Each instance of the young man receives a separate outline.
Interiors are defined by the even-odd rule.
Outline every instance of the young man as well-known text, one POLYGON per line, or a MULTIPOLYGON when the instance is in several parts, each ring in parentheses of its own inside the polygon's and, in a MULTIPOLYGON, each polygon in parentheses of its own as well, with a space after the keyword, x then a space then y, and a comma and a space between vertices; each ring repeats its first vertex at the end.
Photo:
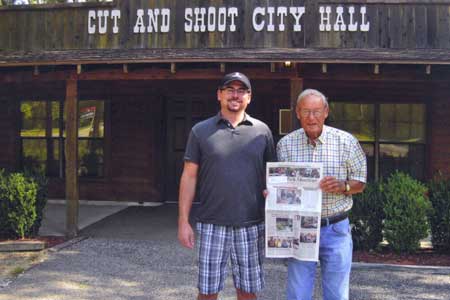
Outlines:
POLYGON ((191 130, 184 158, 185 162, 180 184, 179 203, 178 237, 181 244, 188 248, 194 248, 194 232, 189 222, 189 215, 195 195, 200 202, 196 217, 198 234, 197 238, 199 262, 198 299, 217 299, 218 293, 223 289, 228 258, 231 258, 233 278, 237 292, 237 300, 256 299, 256 293, 263 288, 264 282, 262 267, 264 244, 264 200, 262 192, 265 188, 265 163, 275 157, 273 138, 270 130, 264 123, 249 116, 245 111, 251 100, 251 85, 249 80, 244 74, 236 72, 225 75, 217 89, 217 98, 220 104, 220 111, 217 115, 195 125, 191 130))
MULTIPOLYGON (((302 127, 281 139, 277 146, 278 161, 309 162, 322 162, 324 167, 324 177, 319 184, 323 192, 322 213, 319 254, 322 277, 322 283, 324 300, 344 300, 349 298, 349 280, 352 258, 352 240, 348 217, 348 213, 352 206, 352 195, 363 191, 366 180, 366 160, 365 155, 356 138, 344 131, 323 125, 328 116, 329 110, 328 103, 325 96, 317 90, 309 89, 302 92, 297 99, 296 113, 302 127)), ((312 300, 316 267, 316 263, 289 259, 288 267, 287 300, 312 300)))

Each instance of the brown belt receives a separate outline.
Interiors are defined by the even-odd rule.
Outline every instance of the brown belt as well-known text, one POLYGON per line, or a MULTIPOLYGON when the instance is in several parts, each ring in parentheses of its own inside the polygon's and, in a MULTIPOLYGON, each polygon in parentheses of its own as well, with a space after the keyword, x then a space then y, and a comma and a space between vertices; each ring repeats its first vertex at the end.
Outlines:
POLYGON ((348 212, 344 212, 336 215, 324 218, 321 219, 321 227, 329 226, 345 219, 348 217, 348 212))

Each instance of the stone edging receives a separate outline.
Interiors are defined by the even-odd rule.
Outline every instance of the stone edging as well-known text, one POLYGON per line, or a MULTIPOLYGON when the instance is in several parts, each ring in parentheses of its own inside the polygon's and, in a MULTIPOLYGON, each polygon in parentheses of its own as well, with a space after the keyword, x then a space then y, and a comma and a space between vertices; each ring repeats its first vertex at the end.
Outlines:
POLYGON ((45 249, 45 242, 32 240, 28 241, 26 240, 20 241, 22 240, 9 240, 11 241, 6 241, 0 242, 0 252, 5 252, 26 251, 40 251, 45 249))

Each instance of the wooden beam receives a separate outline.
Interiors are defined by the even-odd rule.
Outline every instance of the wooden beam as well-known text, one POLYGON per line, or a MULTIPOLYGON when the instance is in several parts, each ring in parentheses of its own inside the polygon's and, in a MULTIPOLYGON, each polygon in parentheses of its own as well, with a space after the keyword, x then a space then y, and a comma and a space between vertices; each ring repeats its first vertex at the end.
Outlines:
POLYGON ((303 79, 295 78, 297 79, 291 79, 290 82, 290 98, 291 108, 292 116, 291 114, 292 120, 292 130, 294 130, 300 128, 299 120, 297 118, 296 111, 296 107, 297 99, 299 95, 303 90, 303 79))
POLYGON ((327 64, 326 63, 322 63, 321 69, 322 67, 322 73, 325 74, 328 72, 327 64))
POLYGON ((175 74, 176 72, 176 63, 171 63, 171 67, 170 70, 171 74, 175 74))
POLYGON ((78 232, 79 191, 77 166, 78 156, 78 99, 78 85, 77 80, 70 79, 66 81, 66 96, 65 103, 66 129, 65 152, 66 161, 65 163, 66 169, 65 173, 66 201, 66 236, 70 238, 77 236, 78 232))
POLYGON ((128 64, 124 63, 126 64, 123 64, 123 73, 127 74, 128 72, 128 64))
POLYGON ((225 73, 226 69, 226 67, 225 63, 220 63, 220 71, 221 73, 225 73))
POLYGON ((77 66, 77 73, 78 75, 82 73, 82 66, 83 65, 79 64, 77 66))
MULTIPOLYGON (((174 80, 172 79, 181 80, 215 80, 220 79, 224 76, 217 67, 201 69, 178 69, 174 75, 169 69, 158 69, 149 67, 151 68, 134 69, 129 74, 125 74, 120 70, 87 71, 78 76, 78 80, 82 81, 87 80, 174 80)), ((241 71, 253 79, 282 79, 298 77, 296 70, 293 68, 287 69, 283 72, 278 72, 272 73, 262 65, 260 67, 240 69, 241 71)))
POLYGON ((432 70, 432 74, 426 74, 426 67, 421 65, 389 65, 383 64, 383 69, 378 75, 373 72, 374 68, 373 64, 367 65, 353 64, 355 65, 343 64, 334 64, 332 69, 329 69, 327 74, 323 74, 321 70, 321 65, 317 64, 302 64, 301 67, 297 68, 299 76, 304 79, 313 80, 351 81, 386 81, 390 82, 395 81, 427 82, 431 79, 435 82, 450 82, 450 68, 443 66, 431 66, 432 70))
MULTIPOLYGON (((133 67, 132 71, 127 74, 123 73, 122 68, 115 68, 99 70, 93 70, 85 71, 78 75, 75 69, 63 71, 45 72, 41 73, 38 77, 34 76, 29 70, 25 71, 2 72, 0 67, 0 83, 46 82, 59 81, 64 81, 71 78, 76 78, 80 81, 105 80, 109 80, 113 81, 120 80, 174 80, 217 80, 224 76, 216 66, 202 69, 179 69, 176 74, 171 74, 169 68, 161 69, 150 67, 141 68, 133 67)), ((253 79, 286 79, 299 77, 294 68, 287 69, 282 72, 271 73, 266 64, 260 64, 259 66, 244 68, 240 70, 253 79)))

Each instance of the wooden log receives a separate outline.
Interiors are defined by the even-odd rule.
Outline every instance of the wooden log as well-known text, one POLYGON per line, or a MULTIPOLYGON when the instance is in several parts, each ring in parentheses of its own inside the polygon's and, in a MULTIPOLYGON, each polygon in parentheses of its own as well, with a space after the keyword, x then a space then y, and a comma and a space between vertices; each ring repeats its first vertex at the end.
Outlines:
POLYGON ((65 104, 66 126, 65 154, 66 158, 66 203, 66 236, 70 238, 77 236, 78 232, 78 221, 79 199, 79 189, 77 169, 78 153, 78 122, 77 81, 72 79, 66 80, 66 95, 65 104))
POLYGON ((303 81, 304 80, 296 78, 298 79, 291 79, 290 82, 290 94, 291 104, 292 120, 291 125, 292 123, 292 130, 294 130, 300 128, 299 120, 297 118, 296 111, 296 107, 297 99, 299 95, 303 89, 303 81))

